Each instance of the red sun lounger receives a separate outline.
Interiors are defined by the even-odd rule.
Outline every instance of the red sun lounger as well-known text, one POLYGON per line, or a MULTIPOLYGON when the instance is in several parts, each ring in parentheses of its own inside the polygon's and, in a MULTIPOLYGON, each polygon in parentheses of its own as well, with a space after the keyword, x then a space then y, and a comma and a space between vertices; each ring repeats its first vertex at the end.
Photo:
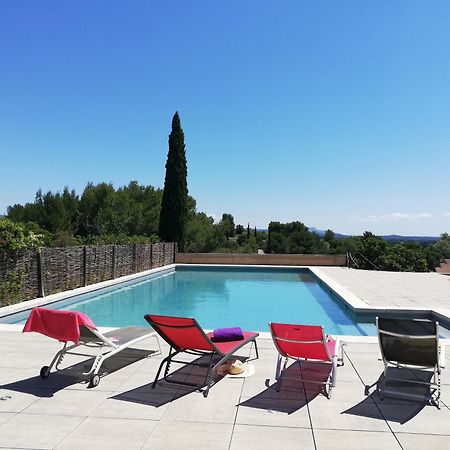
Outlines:
POLYGON ((158 315, 148 315, 144 316, 147 321, 153 328, 170 346, 169 354, 162 362, 159 368, 152 386, 153 388, 156 386, 161 370, 165 364, 164 379, 169 382, 201 388, 206 386, 206 390, 202 394, 207 398, 212 382, 212 377, 217 368, 226 361, 239 349, 249 343, 254 343, 256 355, 256 360, 259 356, 256 341, 256 337, 260 334, 255 332, 243 332, 243 339, 224 342, 213 342, 211 339, 213 333, 205 333, 194 318, 189 318, 164 316, 158 315), (181 364, 188 364, 205 366, 205 364, 175 360, 174 357, 183 352, 193 355, 200 356, 209 355, 208 368, 203 383, 199 384, 188 382, 182 382, 173 380, 168 377, 170 364, 173 362, 181 364), (219 358, 218 362, 214 362, 215 357, 219 358))
POLYGON ((99 332, 90 318, 83 313, 75 311, 55 310, 37 307, 32 310, 23 330, 25 332, 37 332, 58 340, 63 343, 63 348, 57 352, 50 364, 41 368, 40 375, 44 379, 48 377, 53 366, 58 370, 66 354, 85 356, 93 356, 88 354, 76 353, 70 351, 80 346, 98 348, 98 352, 89 370, 82 375, 89 379, 89 387, 94 387, 98 385, 100 380, 99 371, 105 360, 148 337, 156 338, 158 350, 154 354, 161 354, 161 349, 157 335, 146 328, 131 326, 118 329, 103 334, 99 332), (68 345, 69 341, 75 344, 68 345))
POLYGON ((322 326, 301 325, 277 323, 270 323, 269 325, 274 343, 279 353, 278 357, 275 377, 277 381, 276 387, 278 392, 280 390, 282 381, 285 377, 284 373, 289 359, 293 359, 298 361, 301 370, 302 366, 302 362, 308 361, 308 363, 329 363, 331 367, 326 380, 310 379, 301 378, 305 381, 324 385, 325 393, 329 399, 331 395, 331 389, 336 385, 336 368, 344 364, 343 357, 342 345, 339 339, 334 339, 330 336, 325 334, 322 326), (281 369, 282 358, 285 358, 284 366, 281 369))

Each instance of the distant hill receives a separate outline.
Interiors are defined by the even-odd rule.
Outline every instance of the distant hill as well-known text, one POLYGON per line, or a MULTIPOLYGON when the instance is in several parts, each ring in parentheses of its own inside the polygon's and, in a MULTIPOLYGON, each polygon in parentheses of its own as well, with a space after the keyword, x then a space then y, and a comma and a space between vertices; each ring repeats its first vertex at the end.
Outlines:
MULTIPOLYGON (((323 238, 326 232, 327 231, 316 229, 318 228, 312 227, 308 227, 309 231, 314 233, 323 238)), ((336 239, 338 239, 350 237, 349 235, 346 235, 338 233, 335 232, 334 234, 336 239)))
POLYGON ((428 242, 434 242, 440 239, 438 238, 440 237, 422 236, 412 236, 390 235, 386 235, 384 236, 380 236, 385 240, 391 242, 411 241, 428 242))
MULTIPOLYGON (((438 241, 440 237, 424 236, 406 236, 398 235, 392 234, 394 235, 385 235, 380 237, 389 242, 402 242, 409 241, 426 242, 428 243, 438 241)), ((313 232, 322 237, 326 234, 324 230, 320 230, 314 227, 309 227, 309 231, 313 232)), ((346 235, 337 233, 335 233, 335 238, 340 239, 350 237, 350 235, 346 235)))

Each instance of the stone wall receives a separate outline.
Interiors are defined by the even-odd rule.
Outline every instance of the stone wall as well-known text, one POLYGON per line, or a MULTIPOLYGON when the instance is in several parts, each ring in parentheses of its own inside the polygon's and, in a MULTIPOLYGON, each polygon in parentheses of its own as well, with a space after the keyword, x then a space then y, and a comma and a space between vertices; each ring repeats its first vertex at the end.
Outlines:
POLYGON ((176 253, 175 263, 198 264, 223 264, 266 265, 309 266, 346 266, 346 255, 320 255, 298 254, 246 254, 224 253, 176 253))

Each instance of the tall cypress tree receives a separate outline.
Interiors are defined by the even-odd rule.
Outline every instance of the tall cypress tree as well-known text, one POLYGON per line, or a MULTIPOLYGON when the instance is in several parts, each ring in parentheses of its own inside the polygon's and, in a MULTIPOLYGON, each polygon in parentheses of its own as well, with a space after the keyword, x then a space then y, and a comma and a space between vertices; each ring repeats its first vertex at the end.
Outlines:
POLYGON ((172 129, 168 139, 169 147, 166 165, 166 170, 159 225, 159 235, 160 239, 166 242, 177 242, 180 252, 184 250, 186 224, 187 216, 187 198, 188 194, 187 183, 187 166, 184 139, 184 133, 181 127, 180 118, 177 111, 172 118, 172 129))

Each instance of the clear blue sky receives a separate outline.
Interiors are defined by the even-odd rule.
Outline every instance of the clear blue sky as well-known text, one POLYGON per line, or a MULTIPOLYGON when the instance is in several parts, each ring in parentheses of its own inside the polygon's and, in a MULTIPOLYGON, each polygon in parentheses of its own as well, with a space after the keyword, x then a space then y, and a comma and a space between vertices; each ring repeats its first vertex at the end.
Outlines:
POLYGON ((162 187, 172 113, 179 110, 184 130, 188 162, 188 185, 200 211, 219 217, 224 211, 234 215, 236 222, 265 228, 270 220, 287 221, 299 220, 310 226, 346 233, 364 232, 437 235, 450 229, 450 2, 444 1, 239 1, 215 2, 198 0, 160 1, 0 1, 0 214, 9 204, 31 202, 37 189, 59 191, 66 185, 80 193, 88 181, 111 182, 118 188, 131 180, 162 187))

